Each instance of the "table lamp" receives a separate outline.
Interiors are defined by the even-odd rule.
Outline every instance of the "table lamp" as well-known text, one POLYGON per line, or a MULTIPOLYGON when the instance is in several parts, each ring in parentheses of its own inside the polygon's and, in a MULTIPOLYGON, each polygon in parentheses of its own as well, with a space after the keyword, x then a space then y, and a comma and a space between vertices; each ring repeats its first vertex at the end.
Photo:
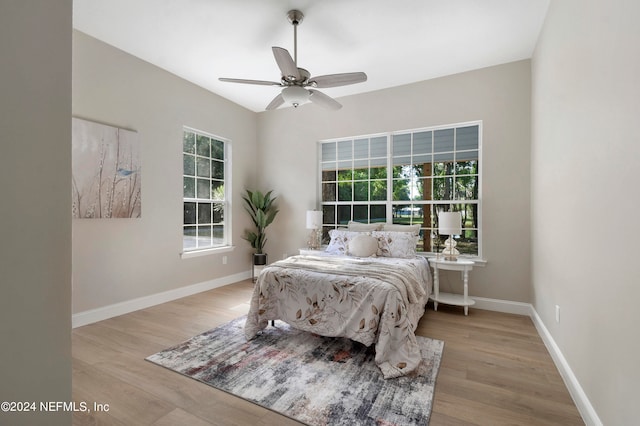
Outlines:
POLYGON ((312 230, 309 237, 308 244, 308 248, 315 250, 320 248, 321 232, 323 216, 322 211, 312 210, 306 212, 306 228, 312 230))
POLYGON ((449 235, 449 238, 445 242, 443 252, 445 260, 456 261, 459 254, 459 251, 455 248, 457 244, 452 235, 459 235, 462 233, 461 220, 461 212, 442 212, 438 214, 438 220, 439 224, 438 229, 440 235, 449 235))

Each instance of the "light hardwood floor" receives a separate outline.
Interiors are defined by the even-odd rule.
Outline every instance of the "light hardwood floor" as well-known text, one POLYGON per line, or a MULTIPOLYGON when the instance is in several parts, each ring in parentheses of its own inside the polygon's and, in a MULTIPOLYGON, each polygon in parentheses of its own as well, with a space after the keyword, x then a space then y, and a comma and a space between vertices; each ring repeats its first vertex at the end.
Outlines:
MULTIPOLYGON (((157 352, 246 313, 253 285, 249 280, 75 329, 72 333, 73 375, 73 401, 87 403, 92 413, 74 413, 73 425, 272 425, 285 426, 299 423, 228 394, 145 361, 145 357, 157 352), (94 404, 108 404, 108 411, 93 412, 94 404)), ((437 313, 430 306, 418 326, 417 335, 445 340, 444 355, 436 383, 434 403, 430 425, 580 425, 584 424, 549 354, 528 317, 472 309, 466 318, 460 308, 440 305, 437 313)))

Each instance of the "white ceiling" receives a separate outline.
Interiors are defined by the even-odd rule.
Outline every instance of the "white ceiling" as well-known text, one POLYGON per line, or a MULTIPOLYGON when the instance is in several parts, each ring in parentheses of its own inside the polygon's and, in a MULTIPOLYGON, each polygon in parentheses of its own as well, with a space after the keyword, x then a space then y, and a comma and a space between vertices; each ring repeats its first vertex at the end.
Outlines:
POLYGON ((368 82, 343 87, 323 89, 324 94, 335 97, 367 92, 528 58, 532 55, 550 0, 205 0, 74 0, 74 28, 179 76, 253 111, 261 111, 280 92, 278 87, 225 83, 218 81, 219 77, 280 81, 280 73, 271 52, 271 46, 283 47, 293 53, 293 28, 285 16, 290 9, 298 9, 306 15, 298 28, 298 66, 309 70, 312 76, 364 70, 368 76, 368 82))

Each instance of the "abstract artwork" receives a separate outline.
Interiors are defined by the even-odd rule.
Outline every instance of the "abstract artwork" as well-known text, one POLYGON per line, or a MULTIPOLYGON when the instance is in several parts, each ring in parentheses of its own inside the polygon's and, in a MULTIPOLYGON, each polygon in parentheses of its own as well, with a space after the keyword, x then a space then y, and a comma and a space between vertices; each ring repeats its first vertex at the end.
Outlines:
POLYGON ((73 218, 141 218, 141 189, 140 150, 137 132, 85 120, 73 117, 72 122, 72 182, 73 202, 72 206, 73 218))

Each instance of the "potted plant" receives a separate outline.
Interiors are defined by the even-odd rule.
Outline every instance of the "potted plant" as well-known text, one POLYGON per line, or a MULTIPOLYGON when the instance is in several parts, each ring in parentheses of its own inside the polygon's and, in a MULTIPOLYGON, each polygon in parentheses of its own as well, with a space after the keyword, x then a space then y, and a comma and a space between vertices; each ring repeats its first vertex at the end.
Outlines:
POLYGON ((271 198, 272 190, 263 195, 260 191, 254 191, 246 190, 246 194, 242 196, 245 203, 245 209, 249 214, 255 226, 255 231, 246 231, 242 238, 248 241, 255 250, 254 257, 254 265, 265 265, 267 261, 267 257, 263 250, 267 240, 265 230, 273 221, 278 211, 273 203, 277 197, 271 198))

